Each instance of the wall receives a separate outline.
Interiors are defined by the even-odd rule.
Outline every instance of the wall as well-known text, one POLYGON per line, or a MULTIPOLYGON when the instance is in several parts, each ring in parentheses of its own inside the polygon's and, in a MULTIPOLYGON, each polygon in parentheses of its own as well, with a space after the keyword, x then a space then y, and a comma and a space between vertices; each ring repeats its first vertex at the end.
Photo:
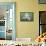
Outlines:
POLYGON ((20 12, 33 12, 34 9, 34 3, 33 0, 20 0, 15 3, 19 5, 17 5, 17 9, 18 11, 17 11, 17 15, 19 15, 17 16, 17 36, 18 38, 25 38, 26 37, 26 38, 31 38, 32 37, 33 39, 34 35, 33 34, 34 34, 34 21, 33 22, 20 22, 20 12), (33 33, 32 32, 33 32, 33 33), (33 35, 33 36, 32 36, 33 35))
POLYGON ((29 38, 36 38, 38 36, 39 32, 39 10, 45 10, 46 9, 46 5, 43 5, 38 4, 38 0, 2 0, 4 1, 0 1, 1 2, 16 2, 16 37, 19 38, 26 38, 24 37, 29 38), (33 12, 34 14, 34 21, 32 22, 21 22, 20 19, 20 12, 33 12), (45 6, 45 8, 43 7, 45 6))
POLYGON ((36 38, 38 36, 39 30, 39 24, 38 19, 39 21, 38 8, 38 1, 36 0, 20 0, 16 2, 17 14, 16 18, 18 19, 16 19, 17 21, 16 25, 17 23, 17 37, 20 38, 26 38, 24 37, 29 38, 36 38), (34 14, 34 21, 32 22, 20 22, 20 12, 33 12, 34 14))

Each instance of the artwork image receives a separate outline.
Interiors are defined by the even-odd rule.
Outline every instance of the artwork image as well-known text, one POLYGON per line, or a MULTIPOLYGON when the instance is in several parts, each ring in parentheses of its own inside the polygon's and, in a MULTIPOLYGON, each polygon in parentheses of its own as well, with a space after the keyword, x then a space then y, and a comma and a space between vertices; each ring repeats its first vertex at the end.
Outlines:
POLYGON ((33 13, 31 12, 20 12, 20 21, 33 21, 33 13))
POLYGON ((39 0, 39 3, 42 4, 46 4, 46 0, 39 0))

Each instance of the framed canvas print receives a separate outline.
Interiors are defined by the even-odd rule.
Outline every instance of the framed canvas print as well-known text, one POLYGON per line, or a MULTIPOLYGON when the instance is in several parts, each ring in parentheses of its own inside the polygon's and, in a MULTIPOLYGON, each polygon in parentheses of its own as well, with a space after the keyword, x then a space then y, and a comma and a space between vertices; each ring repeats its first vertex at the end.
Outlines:
POLYGON ((46 0, 38 0, 40 4, 46 4, 46 0))
POLYGON ((0 40, 15 40, 15 9, 16 5, 15 4, 17 3, 13 2, 0 2, 0 40))
POLYGON ((33 12, 20 12, 20 21, 27 21, 25 22, 33 21, 34 17, 33 16, 33 12))

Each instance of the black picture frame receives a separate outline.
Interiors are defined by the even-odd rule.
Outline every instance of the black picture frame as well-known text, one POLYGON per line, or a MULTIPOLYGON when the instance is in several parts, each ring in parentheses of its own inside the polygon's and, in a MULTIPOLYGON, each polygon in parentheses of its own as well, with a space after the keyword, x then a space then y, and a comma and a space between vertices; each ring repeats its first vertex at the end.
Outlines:
POLYGON ((30 22, 34 20, 33 12, 20 12, 20 21, 30 22))

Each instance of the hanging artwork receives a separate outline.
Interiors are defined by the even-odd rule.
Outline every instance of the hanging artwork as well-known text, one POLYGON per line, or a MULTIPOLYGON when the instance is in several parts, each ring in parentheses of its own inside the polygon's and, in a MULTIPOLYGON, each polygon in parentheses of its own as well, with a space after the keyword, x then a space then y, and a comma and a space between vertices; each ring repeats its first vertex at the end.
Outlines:
POLYGON ((39 3, 42 4, 46 4, 46 0, 39 0, 39 3))
POLYGON ((30 22, 28 21, 33 21, 34 17, 33 19, 33 13, 31 12, 20 12, 20 21, 24 21, 28 22, 26 21, 30 22))

